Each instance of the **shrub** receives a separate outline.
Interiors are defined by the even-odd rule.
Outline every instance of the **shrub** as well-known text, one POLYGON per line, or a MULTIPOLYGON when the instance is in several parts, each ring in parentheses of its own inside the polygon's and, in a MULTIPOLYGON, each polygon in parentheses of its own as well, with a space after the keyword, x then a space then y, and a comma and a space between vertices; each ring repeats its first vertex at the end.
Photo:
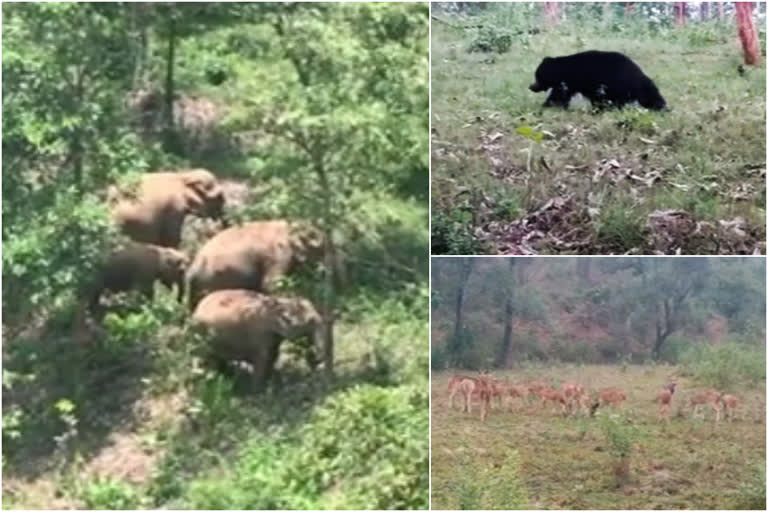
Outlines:
POLYGON ((184 503, 186 507, 204 509, 422 509, 428 508, 428 423, 428 385, 424 384, 385 389, 366 385, 337 394, 315 409, 307 424, 289 439, 254 437, 250 439, 229 478, 220 474, 193 482, 190 486, 184 503))
POLYGON ((485 27, 480 29, 468 48, 468 52, 494 52, 499 54, 508 52, 512 43, 512 38, 510 34, 492 27, 485 27))
POLYGON ((729 342, 716 345, 705 345, 701 344, 692 346, 681 355, 681 362, 687 372, 703 383, 718 389, 726 389, 740 383, 756 384, 765 381, 766 373, 764 348, 760 348, 740 343, 729 342))
POLYGON ((137 494, 133 488, 129 485, 107 479, 97 479, 86 484, 80 491, 79 496, 83 501, 87 509, 96 510, 124 510, 137 509, 140 505, 140 501, 137 494))
POLYGON ((483 467, 477 464, 473 464, 468 449, 463 451, 457 466, 463 468, 455 487, 456 504, 459 509, 466 510, 499 509, 516 510, 529 508, 527 494, 520 480, 519 473, 519 457, 516 451, 510 450, 506 452, 504 462, 500 468, 489 466, 483 467))
POLYGON ((766 465, 764 461, 763 463, 756 465, 753 476, 751 481, 742 483, 740 488, 741 492, 740 502, 735 508, 750 510, 759 510, 764 509, 766 501, 766 465))

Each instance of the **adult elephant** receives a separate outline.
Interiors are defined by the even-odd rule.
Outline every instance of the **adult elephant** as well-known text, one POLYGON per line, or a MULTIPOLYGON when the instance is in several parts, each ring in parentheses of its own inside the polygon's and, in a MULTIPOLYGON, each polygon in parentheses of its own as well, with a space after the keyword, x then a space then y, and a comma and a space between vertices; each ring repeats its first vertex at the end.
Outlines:
POLYGON ((320 232, 308 226, 284 220, 250 222, 223 230, 206 242, 196 255, 187 273, 187 283, 190 309, 194 309, 204 293, 224 289, 245 289, 268 293, 274 292, 277 281, 301 263, 322 261, 324 242, 320 232))
POLYGON ((222 217, 225 200, 223 189, 214 175, 205 169, 192 169, 179 172, 167 172, 147 173, 142 176, 135 194, 129 194, 111 187, 109 194, 113 217, 120 230, 134 241, 174 248, 179 248, 183 222, 187 214, 218 219, 222 217))
POLYGON ((314 369, 316 358, 315 350, 322 351, 322 318, 309 300, 299 297, 271 296, 248 290, 238 289, 218 290, 203 298, 197 306, 192 316, 192 327, 208 333, 210 353, 219 366, 231 361, 242 360, 252 364, 254 383, 259 387, 271 378, 279 352, 280 343, 285 339, 309 338, 311 347, 307 361, 314 369))

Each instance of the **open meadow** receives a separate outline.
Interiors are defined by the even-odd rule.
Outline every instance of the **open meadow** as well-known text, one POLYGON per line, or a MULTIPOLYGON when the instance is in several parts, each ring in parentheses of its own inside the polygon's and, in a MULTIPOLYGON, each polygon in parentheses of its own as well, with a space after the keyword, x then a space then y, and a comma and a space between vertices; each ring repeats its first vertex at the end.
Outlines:
POLYGON ((754 469, 765 461, 765 384, 723 390, 742 398, 745 417, 716 423, 713 409, 702 408, 694 419, 688 399, 704 387, 687 377, 678 367, 667 365, 558 365, 492 372, 501 383, 541 380, 559 389, 561 381, 581 383, 588 392, 615 385, 626 392, 626 400, 616 412, 611 406, 597 408, 594 418, 579 412, 564 416, 556 404, 542 407, 538 398, 519 399, 506 396, 501 408, 494 396, 485 422, 480 421, 480 399, 474 397, 471 415, 461 411, 463 399, 458 393, 453 410, 448 405, 448 382, 455 373, 478 376, 476 372, 433 372, 432 382, 432 509, 734 509, 755 507, 755 501, 744 501, 761 478, 764 486, 765 474, 754 469), (677 378, 677 391, 673 396, 668 425, 659 418, 659 406, 653 401, 669 378, 677 378), (628 474, 618 486, 617 453, 624 439, 629 439, 628 474))
MULTIPOLYGON (((730 5, 724 19, 689 19, 684 26, 676 25, 669 6, 636 3, 634 11, 626 12, 621 4, 563 3, 557 19, 548 23, 543 3, 497 3, 460 13, 434 3, 431 38, 432 94, 432 254, 765 254, 766 58, 757 66, 745 65, 730 5), (528 89, 543 58, 568 55, 589 50, 620 52, 632 59, 655 83, 670 110, 654 111, 633 106, 597 112, 578 94, 568 108, 542 108, 546 95, 528 89)), ((754 23, 765 54, 765 13, 754 10, 754 23)))

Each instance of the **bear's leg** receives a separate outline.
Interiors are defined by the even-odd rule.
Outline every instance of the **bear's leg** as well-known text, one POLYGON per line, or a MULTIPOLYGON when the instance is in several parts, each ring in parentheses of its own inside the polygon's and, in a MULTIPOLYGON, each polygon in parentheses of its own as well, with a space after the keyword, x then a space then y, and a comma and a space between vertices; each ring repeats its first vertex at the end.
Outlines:
POLYGON ((565 83, 562 83, 552 88, 547 99, 544 104, 544 107, 559 106, 567 109, 571 98, 573 94, 569 90, 565 83))

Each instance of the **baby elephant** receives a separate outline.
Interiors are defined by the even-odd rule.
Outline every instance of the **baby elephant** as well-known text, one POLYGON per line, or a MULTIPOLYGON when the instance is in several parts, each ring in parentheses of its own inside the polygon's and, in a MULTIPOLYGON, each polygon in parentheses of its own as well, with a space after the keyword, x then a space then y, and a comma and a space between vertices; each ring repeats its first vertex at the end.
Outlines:
POLYGON ((178 300, 182 303, 184 296, 185 273, 189 263, 187 256, 178 250, 154 245, 133 243, 117 251, 109 256, 98 272, 96 280, 91 289, 89 296, 89 307, 92 311, 98 306, 100 298, 104 290, 109 290, 114 292, 138 289, 150 300, 154 297, 154 283, 157 279, 170 289, 175 284, 178 289, 178 300))
POLYGON ((192 317, 192 324, 212 335, 210 346, 213 358, 220 364, 236 360, 246 361, 253 366, 254 383, 260 387, 272 376, 275 363, 278 357, 280 343, 287 338, 308 337, 319 354, 322 350, 323 325, 320 316, 310 301, 299 297, 271 296, 244 289, 217 290, 203 298, 196 307, 192 317))

